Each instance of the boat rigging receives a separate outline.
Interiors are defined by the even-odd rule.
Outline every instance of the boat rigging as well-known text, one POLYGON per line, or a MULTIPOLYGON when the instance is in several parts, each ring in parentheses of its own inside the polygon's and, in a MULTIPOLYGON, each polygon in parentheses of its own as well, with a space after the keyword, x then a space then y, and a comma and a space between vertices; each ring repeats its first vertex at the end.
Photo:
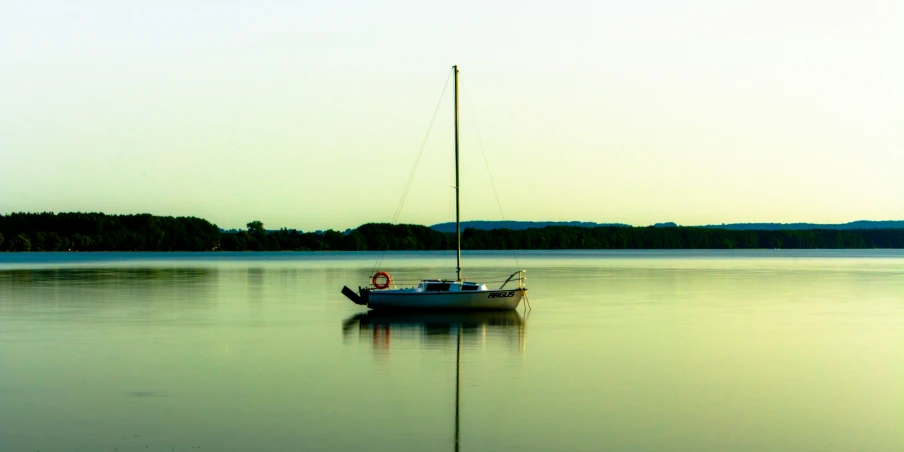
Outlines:
POLYGON ((524 270, 519 270, 509 276, 499 288, 493 290, 483 283, 465 281, 462 276, 460 202, 459 127, 459 87, 458 79, 459 71, 456 64, 453 68, 454 116, 455 200, 456 230, 456 280, 430 279, 421 279, 416 287, 404 288, 389 288, 395 284, 390 275, 384 271, 375 272, 368 287, 359 287, 357 293, 345 285, 341 292, 354 303, 374 309, 405 309, 414 310, 447 309, 490 310, 512 310, 517 308, 522 298, 526 298, 527 289, 525 285, 524 270), (514 283, 518 287, 505 288, 510 283, 514 283))

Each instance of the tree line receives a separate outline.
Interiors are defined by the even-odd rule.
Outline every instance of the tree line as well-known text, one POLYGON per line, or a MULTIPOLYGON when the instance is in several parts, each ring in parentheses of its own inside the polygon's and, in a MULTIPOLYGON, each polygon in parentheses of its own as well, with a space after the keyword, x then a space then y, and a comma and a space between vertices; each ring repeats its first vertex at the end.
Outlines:
POLYGON ((466 230, 463 234, 463 246, 467 249, 689 249, 767 249, 782 248, 805 249, 832 248, 904 248, 904 229, 838 230, 727 230, 696 227, 606 227, 588 228, 555 226, 545 228, 516 231, 506 230, 466 230))
MULTIPOLYGON (((206 220, 193 217, 166 217, 147 214, 129 215, 106 215, 102 213, 14 213, 0 216, 0 251, 277 251, 281 250, 312 251, 435 250, 455 249, 455 235, 420 225, 368 223, 353 230, 305 232, 292 229, 267 230, 260 221, 249 222, 245 231, 225 232, 206 220)), ((505 229, 483 230, 468 228, 462 232, 462 249, 470 250, 546 249, 737 249, 780 248, 810 249, 819 248, 904 248, 904 229, 832 230, 728 230, 693 227, 646 227, 612 226, 599 227, 549 226, 541 228, 518 230, 505 229)))
MULTIPOLYGON (((518 230, 505 229, 483 230, 468 228, 462 232, 462 248, 466 250, 555 249, 741 249, 784 248, 805 249, 828 248, 904 248, 904 229, 837 230, 724 230, 694 227, 601 227, 549 226, 541 228, 518 230)), ((320 233, 304 233, 290 228, 267 232, 259 222, 251 222, 248 231, 223 235, 221 249, 230 251, 253 250, 372 251, 393 250, 450 250, 456 247, 455 234, 441 232, 426 226, 405 224, 397 225, 370 223, 346 232, 330 230, 320 233)))
POLYGON ((15 213, 0 216, 0 250, 5 251, 191 251, 214 250, 219 246, 220 232, 216 226, 203 219, 192 217, 155 216, 148 214, 126 215, 108 215, 101 213, 15 213))

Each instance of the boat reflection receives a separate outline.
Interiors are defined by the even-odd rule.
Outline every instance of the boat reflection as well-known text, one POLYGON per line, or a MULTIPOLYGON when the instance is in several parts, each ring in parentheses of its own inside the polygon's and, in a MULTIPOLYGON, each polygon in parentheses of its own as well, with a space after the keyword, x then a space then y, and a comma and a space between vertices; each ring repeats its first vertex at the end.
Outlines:
POLYGON ((374 310, 351 316, 343 322, 342 329, 344 338, 349 339, 356 331, 360 342, 370 342, 376 351, 387 351, 391 345, 400 343, 410 347, 413 343, 426 348, 449 348, 456 347, 460 338, 464 347, 483 347, 492 342, 494 347, 500 342, 509 342, 523 352, 526 344, 526 318, 515 310, 466 312, 437 312, 433 311, 417 312, 406 311, 400 312, 374 310))
POLYGON ((342 324, 343 337, 347 338, 357 331, 359 340, 371 342, 375 351, 387 352, 391 344, 400 342, 405 345, 416 342, 429 348, 455 348, 456 357, 454 428, 453 451, 460 451, 461 425, 460 421, 461 391, 461 358, 462 348, 486 346, 492 342, 495 347, 499 341, 517 345, 518 350, 523 353, 525 348, 528 310, 524 317, 516 310, 463 312, 459 311, 440 312, 436 311, 415 312, 409 311, 399 312, 374 310, 349 317, 342 324))

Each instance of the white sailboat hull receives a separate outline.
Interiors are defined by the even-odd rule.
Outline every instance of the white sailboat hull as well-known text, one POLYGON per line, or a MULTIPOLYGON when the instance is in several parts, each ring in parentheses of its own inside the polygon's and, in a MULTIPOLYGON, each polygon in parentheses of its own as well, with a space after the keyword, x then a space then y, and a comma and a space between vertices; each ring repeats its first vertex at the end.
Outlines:
POLYGON ((417 292, 397 290, 378 290, 370 291, 367 295, 367 306, 372 309, 443 310, 461 309, 466 310, 512 310, 517 308, 527 289, 523 288, 475 291, 437 292, 417 292))

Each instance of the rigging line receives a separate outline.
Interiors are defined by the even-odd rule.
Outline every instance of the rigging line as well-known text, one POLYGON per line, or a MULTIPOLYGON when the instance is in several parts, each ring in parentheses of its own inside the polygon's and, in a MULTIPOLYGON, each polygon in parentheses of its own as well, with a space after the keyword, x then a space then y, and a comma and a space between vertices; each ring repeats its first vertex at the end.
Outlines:
POLYGON ((424 152, 428 139, 440 107, 451 76, 451 71, 445 84, 442 92, 434 111, 429 125, 421 144, 418 155, 412 168, 401 199, 394 215, 392 223, 395 223, 400 215, 404 203, 406 199, 417 168, 424 152))
MULTIPOLYGON (((488 160, 487 156, 484 149, 478 128, 477 127, 475 116, 468 97, 466 89, 462 86, 462 91, 464 95, 468 110, 483 157, 490 180, 494 195, 503 221, 505 221, 505 218, 501 203, 488 160)), ((521 269, 520 263, 513 248, 512 251, 513 257, 519 270, 521 269)))
MULTIPOLYGON (((402 208, 407 196, 418 166, 424 151, 430 134, 450 80, 452 76, 452 71, 451 69, 445 83, 440 97, 435 108, 426 133, 423 139, 415 162, 412 168, 401 198, 390 224, 396 224, 401 213, 402 208)), ((381 266, 387 250, 383 250, 377 263, 373 269, 372 273, 381 266)))

